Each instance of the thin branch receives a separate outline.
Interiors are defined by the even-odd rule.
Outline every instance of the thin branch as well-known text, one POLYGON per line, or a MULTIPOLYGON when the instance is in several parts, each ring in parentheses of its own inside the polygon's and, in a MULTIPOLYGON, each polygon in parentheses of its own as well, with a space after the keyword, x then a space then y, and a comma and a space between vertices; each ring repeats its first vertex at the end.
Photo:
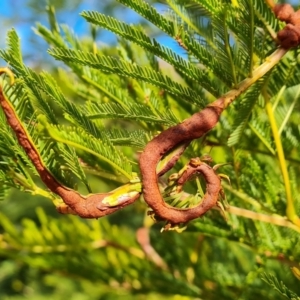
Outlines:
POLYGON ((285 158, 283 147, 281 142, 280 135, 276 122, 275 117, 273 111, 272 105, 265 89, 263 89, 262 94, 265 100, 266 106, 266 110, 269 120, 277 152, 277 154, 282 175, 285 187, 287 205, 286 212, 288 218, 295 224, 300 227, 300 220, 296 213, 296 212, 292 196, 290 181, 285 158))
POLYGON ((254 53, 254 10, 252 0, 249 1, 249 5, 250 23, 251 21, 250 28, 250 46, 251 50, 250 61, 250 70, 249 77, 251 78, 253 75, 253 69, 254 61, 253 57, 254 53))
POLYGON ((280 226, 289 228, 299 233, 300 233, 300 228, 296 225, 291 222, 284 217, 277 215, 268 215, 251 211, 233 206, 228 206, 224 209, 226 209, 226 211, 232 214, 244 217, 249 219, 256 220, 280 226))

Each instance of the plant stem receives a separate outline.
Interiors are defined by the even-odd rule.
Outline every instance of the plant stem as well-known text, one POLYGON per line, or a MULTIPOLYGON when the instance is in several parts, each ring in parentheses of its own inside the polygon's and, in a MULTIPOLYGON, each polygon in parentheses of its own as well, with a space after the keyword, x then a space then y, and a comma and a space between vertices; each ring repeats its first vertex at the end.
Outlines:
POLYGON ((251 78, 253 75, 253 69, 254 61, 253 63, 254 47, 254 9, 253 5, 252 0, 250 0, 249 3, 249 14, 251 22, 250 29, 250 46, 249 48, 251 49, 250 62, 250 70, 249 77, 251 78))
POLYGON ((224 188, 232 194, 239 198, 243 201, 251 205, 257 209, 257 210, 261 210, 263 208, 261 204, 255 199, 251 197, 243 192, 235 189, 230 186, 231 185, 224 183, 226 182, 222 182, 222 184, 223 188, 224 188))
POLYGON ((265 62, 258 67, 253 71, 253 75, 251 78, 247 78, 238 84, 237 88, 233 89, 228 92, 223 96, 224 100, 224 104, 225 108, 229 106, 237 97, 253 84, 258 80, 261 78, 277 64, 287 52, 289 50, 281 48, 278 48, 277 50, 268 57, 267 57, 265 62))
POLYGON ((224 38, 225 49, 227 53, 227 56, 230 62, 231 68, 231 72, 234 84, 234 86, 237 86, 238 82, 237 81, 237 76, 235 68, 235 66, 232 55, 230 46, 230 42, 229 41, 230 37, 228 31, 226 21, 226 17, 227 13, 225 10, 224 20, 223 18, 223 23, 225 39, 224 38))
POLYGON ((270 101, 269 97, 266 93, 265 89, 263 89, 262 94, 265 100, 266 104, 266 110, 269 120, 274 140, 277 152, 277 154, 282 175, 285 187, 287 205, 286 212, 288 219, 292 221, 296 225, 300 227, 300 220, 296 213, 293 201, 290 182, 289 177, 288 171, 282 144, 280 139, 280 135, 278 129, 273 111, 272 105, 270 101))
POLYGON ((300 232, 300 229, 298 225, 297 226, 285 218, 281 216, 277 215, 268 215, 251 211, 233 206, 226 206, 226 211, 232 214, 243 217, 268 223, 289 228, 296 231, 296 232, 300 232))

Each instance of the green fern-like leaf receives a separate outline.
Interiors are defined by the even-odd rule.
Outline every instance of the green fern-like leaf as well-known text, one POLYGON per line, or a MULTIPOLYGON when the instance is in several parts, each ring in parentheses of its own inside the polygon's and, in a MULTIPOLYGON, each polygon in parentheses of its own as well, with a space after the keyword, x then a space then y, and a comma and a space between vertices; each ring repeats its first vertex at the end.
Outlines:
POLYGON ((208 74, 187 61, 177 54, 170 49, 162 46, 154 39, 151 40, 147 35, 137 28, 131 25, 126 24, 108 16, 95 12, 84 11, 81 15, 90 22, 105 28, 139 45, 148 51, 164 60, 172 65, 182 73, 191 79, 201 83, 202 86, 215 95, 217 94, 216 90, 212 89, 213 85, 209 80, 208 74))
POLYGON ((119 3, 123 4, 128 7, 135 11, 153 24, 172 37, 175 37, 176 32, 174 24, 170 21, 166 19, 163 15, 159 14, 155 8, 146 2, 142 0, 118 0, 119 3))
POLYGON ((97 158, 101 161, 106 163, 112 167, 113 169, 131 179, 131 165, 127 158, 119 151, 115 148, 106 136, 102 133, 100 140, 88 134, 79 128, 71 127, 65 128, 62 126, 52 126, 47 123, 46 128, 51 138, 58 142, 71 146, 80 151, 82 151, 87 154, 90 154, 97 158))
POLYGON ((203 100, 189 88, 183 86, 158 72, 153 71, 151 68, 143 67, 137 65, 129 62, 111 57, 94 54, 80 51, 76 51, 69 49, 68 50, 55 48, 48 51, 50 54, 56 58, 67 62, 70 61, 76 62, 80 64, 87 65, 93 68, 102 70, 102 71, 116 74, 120 76, 131 77, 148 82, 161 88, 172 94, 174 94, 178 97, 185 99, 187 101, 191 101, 199 105, 203 106, 203 100))
POLYGON ((243 100, 240 104, 239 108, 239 112, 234 124, 234 129, 230 136, 228 140, 228 146, 232 146, 238 143, 241 137, 246 126, 251 115, 251 112, 254 107, 257 100, 257 98, 259 94, 259 86, 254 86, 249 90, 243 98, 243 100))
POLYGON ((199 4, 202 7, 208 12, 212 15, 217 13, 218 11, 222 10, 223 6, 223 1, 217 0, 207 0, 201 1, 203 0, 196 0, 195 2, 199 4))
POLYGON ((122 106, 118 104, 114 103, 107 103, 98 105, 94 103, 89 104, 88 107, 89 114, 88 117, 92 119, 101 118, 117 118, 122 119, 135 120, 172 125, 176 124, 176 118, 171 114, 167 112, 159 112, 153 113, 151 109, 147 106, 142 104, 136 103, 125 103, 126 106, 122 106))
POLYGON ((299 300, 300 298, 299 296, 298 296, 293 292, 287 288, 283 282, 278 280, 274 275, 270 274, 264 273, 262 279, 271 286, 278 292, 282 295, 289 299, 294 300, 299 300))
POLYGON ((59 147, 59 149, 62 154, 64 160, 68 169, 77 177, 83 182, 87 189, 90 193, 92 192, 86 176, 74 149, 70 147, 59 147))
POLYGON ((102 129, 102 134, 106 135, 109 140, 114 144, 112 145, 126 146, 128 146, 142 148, 147 144, 146 132, 142 130, 136 130, 132 131, 116 129, 104 129, 103 131, 102 129))
POLYGON ((255 11, 256 14, 259 19, 267 28, 270 27, 275 33, 278 29, 278 21, 275 17, 274 14, 268 6, 265 1, 255 0, 253 0, 253 4, 255 11))

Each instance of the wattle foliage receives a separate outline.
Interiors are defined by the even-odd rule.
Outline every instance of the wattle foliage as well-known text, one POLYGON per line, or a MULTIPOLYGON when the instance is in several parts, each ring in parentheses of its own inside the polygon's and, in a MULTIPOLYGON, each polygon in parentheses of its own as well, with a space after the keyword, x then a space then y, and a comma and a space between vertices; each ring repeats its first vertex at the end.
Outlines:
MULTIPOLYGON (((287 201, 300 214, 300 189, 298 185, 300 157, 300 135, 298 101, 300 97, 300 72, 299 49, 292 49, 268 74, 256 82, 229 107, 222 116, 219 125, 204 138, 191 144, 176 166, 177 171, 191 158, 209 154, 216 163, 228 163, 219 169, 230 179, 230 185, 224 181, 223 186, 226 196, 224 216, 219 210, 212 210, 202 218, 192 222, 182 234, 170 232, 160 234, 157 224, 152 227, 150 253, 144 253, 134 237, 140 227, 149 227, 153 225, 149 217, 144 215, 146 207, 142 201, 112 217, 99 220, 86 221, 74 216, 48 216, 38 207, 36 220, 24 219, 21 227, 15 227, 12 220, 1 214, 0 252, 3 266, 8 261, 27 277, 32 276, 28 268, 34 268, 38 274, 35 278, 41 290, 47 286, 47 280, 59 286, 61 280, 71 287, 72 278, 82 286, 73 286, 69 292, 90 293, 88 299, 131 297, 130 299, 153 298, 174 299, 171 295, 179 295, 178 299, 243 299, 278 299, 276 290, 289 299, 300 299, 295 293, 300 294, 299 283, 289 267, 299 265, 300 257, 299 237, 300 228, 287 219, 287 201), (284 162, 277 157, 279 153, 278 140, 284 152, 284 162), (39 284, 39 275, 46 280, 39 284)), ((153 5, 141 0, 117 0, 133 10, 174 40, 174 50, 161 44, 140 26, 132 25, 94 11, 84 11, 80 14, 93 26, 109 30, 120 38, 117 47, 99 46, 93 38, 81 40, 67 26, 56 23, 53 9, 49 9, 50 29, 38 23, 34 31, 49 44, 49 55, 62 62, 52 75, 46 72, 38 73, 23 64, 18 34, 13 29, 8 32, 7 49, 0 51, 0 55, 9 65, 17 78, 16 84, 12 89, 3 78, 5 91, 39 151, 46 166, 59 181, 84 193, 110 190, 131 179, 133 171, 139 173, 137 158, 146 143, 160 131, 185 119, 236 86, 253 72, 278 47, 271 37, 285 25, 278 21, 264 0, 224 1, 220 0, 164 1, 164 13, 160 13, 153 5), (47 122, 47 127, 38 122, 41 114, 47 122)), ((22 208, 22 197, 32 201, 28 194, 43 196, 56 203, 61 201, 41 185, 35 169, 18 143, 0 110, 0 199, 5 200, 11 188, 21 190, 17 203, 22 208)), ((199 198, 201 184, 199 180, 190 182, 186 187, 186 192, 197 195, 189 198, 190 202, 199 198)), ((183 206, 172 196, 168 201, 174 205, 183 206)), ((14 273, 7 271, 6 278, 14 278, 14 273)), ((52 287, 52 293, 60 293, 52 287)))

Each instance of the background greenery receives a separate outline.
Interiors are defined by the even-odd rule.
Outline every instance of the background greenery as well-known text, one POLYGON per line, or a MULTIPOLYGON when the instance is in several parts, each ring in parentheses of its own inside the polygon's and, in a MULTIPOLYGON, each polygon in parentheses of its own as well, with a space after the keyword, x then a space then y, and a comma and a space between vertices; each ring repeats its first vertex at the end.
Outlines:
MULTIPOLYGON (((1 152, 2 195, 0 225, 0 299, 120 299, 254 299, 258 297, 265 299, 297 299, 293 292, 300 294, 299 281, 291 271, 291 267, 298 267, 300 258, 299 231, 292 227, 279 227, 270 222, 263 222, 230 214, 226 220, 219 211, 211 211, 204 217, 191 223, 183 233, 171 232, 159 233, 163 224, 153 224, 146 214, 146 206, 142 201, 111 216, 98 220, 83 220, 75 216, 59 216, 50 200, 38 195, 31 195, 36 187, 42 187, 29 162, 12 140, 10 150, 5 139, 9 134, 2 129, 1 152), (151 252, 148 258, 135 237, 140 228, 150 228, 151 252), (25 179, 34 178, 36 186, 30 190, 14 180, 16 174, 23 174, 27 169, 25 179), (22 172, 14 157, 27 166, 22 172), (5 189, 10 185, 20 188, 5 189)), ((63 126, 76 125, 79 129, 92 130, 85 116, 98 113, 98 118, 93 119, 99 131, 108 128, 123 129, 136 135, 110 138, 117 150, 122 146, 122 153, 131 161, 137 162, 137 154, 155 133, 187 117, 230 88, 233 81, 230 75, 228 60, 221 57, 222 51, 217 52, 220 64, 198 59, 208 55, 197 49, 191 54, 170 38, 165 40, 166 35, 141 17, 133 18, 134 23, 140 23, 143 31, 170 46, 190 63, 188 71, 168 65, 155 57, 147 44, 143 49, 121 37, 115 39, 99 26, 93 27, 86 21, 85 31, 78 32, 79 39, 66 27, 59 33, 52 9, 48 11, 48 21, 43 1, 27 1, 29 12, 26 22, 30 23, 38 34, 24 49, 25 35, 22 39, 25 63, 39 73, 42 68, 50 72, 64 95, 66 102, 58 100, 60 95, 53 92, 53 84, 49 75, 38 75, 26 69, 21 60, 15 62, 9 58, 17 56, 18 47, 10 30, 9 52, 2 51, 0 55, 10 61, 19 77, 25 82, 21 93, 29 107, 19 106, 17 110, 24 122, 37 110, 47 116, 49 123, 63 126), (136 78, 123 76, 124 69, 116 66, 116 74, 97 64, 95 71, 89 64, 89 58, 80 64, 74 63, 75 58, 59 57, 59 53, 52 50, 64 63, 55 61, 45 51, 45 43, 52 48, 56 46, 109 55, 166 74, 172 78, 168 93, 161 95, 162 86, 151 84, 151 76, 142 81, 136 71, 136 78), (208 66, 213 70, 196 83, 193 79, 192 69, 199 61, 208 66), (127 104, 133 109, 125 116, 116 105, 119 101, 127 104), (189 90, 175 90, 175 82, 189 90), (108 105, 112 106, 110 118, 105 118, 108 114, 108 105), (197 96, 190 99, 188 93, 194 92, 197 96), (43 25, 34 25, 37 18, 43 25), (206 89, 199 87, 199 81, 206 89), (35 46, 38 52, 31 51, 35 46)), ((231 185, 223 183, 229 204, 254 212, 278 217, 285 216, 286 203, 285 188, 265 106, 265 100, 260 94, 262 85, 266 86, 272 102, 275 116, 280 128, 296 210, 300 214, 298 181, 299 175, 299 142, 300 138, 298 98, 300 94, 298 50, 294 50, 265 81, 261 80, 232 107, 225 113, 216 129, 204 140, 193 143, 176 168, 180 169, 189 158, 209 153, 216 163, 231 163, 220 170, 230 178, 231 185)), ((119 177, 106 165, 104 174, 97 159, 84 153, 75 152, 49 139, 46 131, 39 132, 39 150, 49 143, 62 159, 56 162, 51 153, 42 152, 46 165, 68 186, 76 186, 85 194, 88 184, 93 192, 111 190, 125 180, 119 177), (66 159, 68 152, 73 159, 80 155, 94 169, 84 168, 87 177, 80 175, 78 169, 71 168, 66 159), (56 167, 63 161, 67 171, 56 167)), ((244 78, 249 63, 243 57, 256 57, 254 64, 277 47, 267 34, 255 36, 256 44, 251 46, 241 24, 235 24, 233 18, 229 21, 240 47, 234 55, 238 81, 244 78), (249 53, 244 49, 252 49, 254 53, 249 53)), ((187 30, 203 30, 208 33, 207 26, 210 15, 197 3, 169 1, 169 6, 159 6, 168 19, 187 30)), ((277 24, 273 16, 260 1, 241 1, 242 5, 252 3, 256 13, 255 25, 266 31, 267 24, 276 31, 283 24, 277 24)), ((85 10, 88 1, 51 1, 59 17, 70 27, 68 15, 78 9, 85 10)), ((122 21, 127 21, 124 6, 114 1, 102 1, 101 11, 122 21)), ((220 1, 202 1, 213 11, 220 1)), ((177 56, 168 53, 169 62, 179 61, 177 56)), ((194 192, 194 183, 186 187, 188 192, 194 192)), ((107 28, 111 23, 105 21, 102 27, 107 28)), ((1 126, 5 129, 5 122, 2 115, 1 126)), ((133 170, 138 171, 137 165, 132 163, 133 170)), ((19 20, 11 19, 9 25, 19 20)))

